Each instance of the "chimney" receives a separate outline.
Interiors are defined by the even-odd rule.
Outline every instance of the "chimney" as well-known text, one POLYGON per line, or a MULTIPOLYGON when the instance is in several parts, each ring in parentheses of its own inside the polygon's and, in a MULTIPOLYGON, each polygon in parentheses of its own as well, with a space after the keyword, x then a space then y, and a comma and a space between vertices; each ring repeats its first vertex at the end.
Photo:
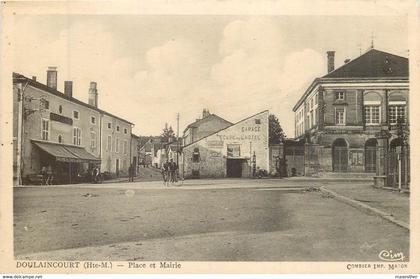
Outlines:
POLYGON ((334 61, 335 51, 327 51, 328 67, 328 73, 332 72, 333 71, 335 67, 334 65, 334 61))
POLYGON ((92 81, 90 82, 89 95, 89 102, 88 100, 89 105, 91 105, 95 107, 98 107, 98 98, 97 87, 97 83, 92 81))
POLYGON ((57 67, 48 67, 47 74, 47 86, 56 90, 57 90, 57 67))
POLYGON ((349 61, 350 62, 351 59, 345 59, 344 62, 346 65, 349 61))
POLYGON ((208 109, 203 109, 202 117, 203 119, 209 116, 210 114, 208 109))
POLYGON ((36 81, 36 76, 32 76, 32 80, 35 81, 36 81))
POLYGON ((72 96, 72 92, 73 82, 71 81, 65 81, 64 84, 64 93, 66 96, 71 98, 72 96))

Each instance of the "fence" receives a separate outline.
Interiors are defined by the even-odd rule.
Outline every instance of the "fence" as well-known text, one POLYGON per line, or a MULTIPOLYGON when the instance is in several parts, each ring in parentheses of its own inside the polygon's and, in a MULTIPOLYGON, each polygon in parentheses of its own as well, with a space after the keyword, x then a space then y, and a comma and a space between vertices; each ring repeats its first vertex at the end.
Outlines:
POLYGON ((409 146, 405 146, 407 147, 391 150, 387 153, 389 154, 385 154, 385 158, 387 162, 387 186, 393 188, 404 190, 409 190, 410 186, 410 157, 409 146))

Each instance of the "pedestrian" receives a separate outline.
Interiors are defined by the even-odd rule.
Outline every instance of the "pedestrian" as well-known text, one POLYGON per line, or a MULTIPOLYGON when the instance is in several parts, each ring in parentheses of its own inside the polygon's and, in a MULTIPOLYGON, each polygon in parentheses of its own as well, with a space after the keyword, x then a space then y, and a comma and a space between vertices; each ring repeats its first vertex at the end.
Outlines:
POLYGON ((172 160, 174 159, 170 159, 169 168, 169 172, 170 182, 172 183, 176 182, 176 178, 177 164, 172 160))
POLYGON ((41 169, 42 180, 41 181, 41 185, 47 185, 47 181, 48 177, 47 170, 46 166, 43 166, 41 169))
POLYGON ((167 162, 166 162, 162 164, 161 171, 163 179, 164 184, 165 186, 169 186, 168 171, 168 167, 169 167, 167 162))
POLYGON ((97 167, 96 166, 93 170, 93 183, 95 183, 95 184, 99 182, 99 168, 97 167))
POLYGON ((48 165, 47 170, 47 178, 46 185, 52 185, 53 181, 53 174, 51 165, 48 165))
POLYGON ((129 182, 132 182, 132 179, 133 167, 131 163, 128 170, 129 178, 129 182))

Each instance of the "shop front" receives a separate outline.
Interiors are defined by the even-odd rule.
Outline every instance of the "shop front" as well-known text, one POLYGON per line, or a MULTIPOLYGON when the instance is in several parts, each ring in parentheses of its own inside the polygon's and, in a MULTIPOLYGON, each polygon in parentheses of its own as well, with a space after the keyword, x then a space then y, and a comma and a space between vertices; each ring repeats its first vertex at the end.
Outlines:
POLYGON ((52 178, 50 184, 65 184, 84 183, 88 183, 92 181, 92 174, 94 169, 97 168, 100 172, 100 159, 94 156, 81 147, 33 140, 32 143, 34 146, 34 152, 37 152, 39 157, 40 174, 46 171, 52 178))
POLYGON ((269 170, 268 128, 268 111, 264 111, 240 121, 199 140, 183 147, 182 154, 182 163, 181 170, 185 178, 219 178, 223 177, 236 178, 249 178, 254 176, 259 172, 269 170))

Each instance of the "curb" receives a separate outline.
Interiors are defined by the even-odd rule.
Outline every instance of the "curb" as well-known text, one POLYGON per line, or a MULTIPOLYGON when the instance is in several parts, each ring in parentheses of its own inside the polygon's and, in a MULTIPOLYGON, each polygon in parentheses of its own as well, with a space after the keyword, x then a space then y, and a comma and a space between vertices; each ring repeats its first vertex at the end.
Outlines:
POLYGON ((398 220, 393 217, 392 214, 385 212, 367 205, 361 202, 352 199, 341 195, 335 192, 325 188, 326 187, 322 186, 319 188, 322 193, 325 193, 332 196, 336 199, 347 204, 360 210, 368 213, 372 213, 399 226, 408 230, 410 230, 410 226, 406 223, 398 220))

